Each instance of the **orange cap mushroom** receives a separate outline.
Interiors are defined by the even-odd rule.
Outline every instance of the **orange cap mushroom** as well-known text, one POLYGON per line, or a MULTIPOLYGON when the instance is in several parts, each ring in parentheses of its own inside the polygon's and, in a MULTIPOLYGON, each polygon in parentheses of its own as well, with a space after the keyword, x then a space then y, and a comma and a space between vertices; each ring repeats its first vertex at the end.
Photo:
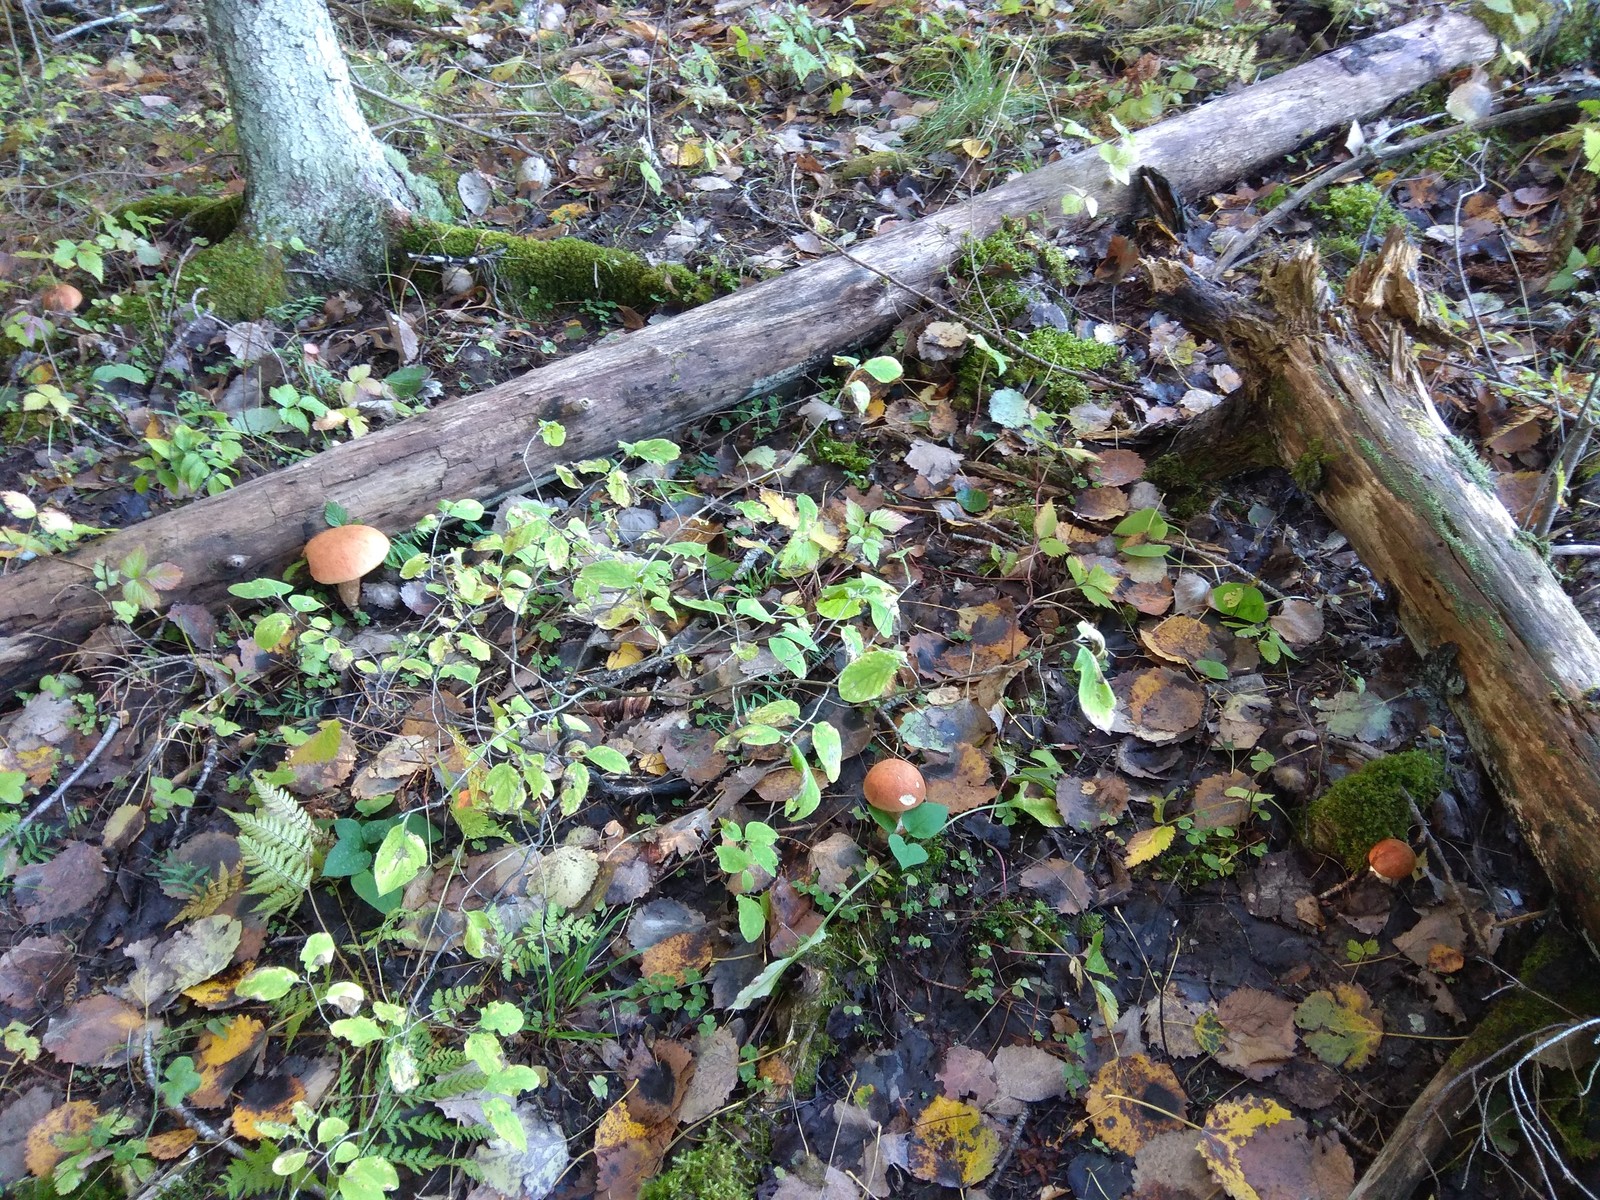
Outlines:
POLYGON ((320 583, 337 585, 340 597, 351 609, 359 604, 361 578, 384 562, 390 546, 390 540, 378 529, 367 525, 351 524, 328 529, 310 538, 304 552, 309 571, 313 579, 320 583))
POLYGON ((1373 873, 1387 882, 1397 882, 1410 876, 1416 868, 1417 856, 1407 842, 1394 838, 1385 838, 1376 843, 1368 852, 1367 859, 1373 873))
POLYGON ((45 312, 63 315, 73 313, 82 305, 84 298, 82 292, 75 286, 62 283, 45 288, 38 297, 41 307, 45 312))
POLYGON ((920 805, 926 799, 926 786, 923 776, 916 766, 903 759, 889 758, 877 762, 867 773, 864 783, 864 793, 869 805, 884 812, 900 814, 920 805))

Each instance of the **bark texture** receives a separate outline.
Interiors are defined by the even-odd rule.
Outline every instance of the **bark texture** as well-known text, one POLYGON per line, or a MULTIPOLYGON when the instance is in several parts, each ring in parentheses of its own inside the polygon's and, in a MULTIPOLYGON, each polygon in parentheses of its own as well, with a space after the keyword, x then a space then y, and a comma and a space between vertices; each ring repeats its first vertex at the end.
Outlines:
MULTIPOLYGON (((836 257, 824 260, 470 397, 453 400, 426 414, 108 537, 73 553, 35 562, 0 581, 0 686, 29 683, 109 616, 105 602, 89 587, 95 561, 117 562, 137 548, 183 569, 179 595, 190 603, 216 600, 236 580, 277 571, 298 555, 329 500, 391 533, 407 528, 444 498, 491 497, 545 474, 553 464, 613 452, 616 441, 664 434, 750 396, 772 391, 843 348, 882 336, 919 300, 914 290, 935 287, 966 240, 991 234, 1004 216, 1036 213, 1052 224, 1064 223, 1060 201, 1070 187, 1095 195, 1104 214, 1125 213, 1139 201, 1133 189, 1108 182, 1104 162, 1091 148, 836 257), (565 446, 551 451, 537 438, 541 420, 560 420, 570 431, 565 446)), ((1448 12, 1348 47, 1134 135, 1138 157, 1192 195, 1218 188, 1280 157, 1315 135, 1375 111, 1458 65, 1490 59, 1497 45, 1475 19, 1448 12)))
POLYGON ((1367 566, 1396 596, 1401 625, 1420 654, 1453 647, 1464 689, 1451 702, 1534 853, 1593 941, 1600 942, 1600 643, 1497 497, 1476 451, 1447 432, 1414 362, 1404 329, 1420 329, 1429 318, 1414 276, 1417 253, 1398 232, 1347 280, 1345 305, 1335 310, 1310 246, 1265 281, 1276 308, 1258 308, 1168 262, 1153 264, 1150 274, 1165 306, 1192 327, 1228 344, 1239 368, 1261 388, 1260 411, 1285 465, 1310 455, 1324 463, 1316 498, 1367 566))
POLYGON ((324 0, 205 0, 204 9, 211 41, 221 63, 247 179, 245 227, 255 239, 284 241, 297 236, 313 251, 316 270, 330 279, 367 285, 381 276, 390 221, 411 208, 411 196, 400 174, 385 160, 384 149, 362 115, 324 0))

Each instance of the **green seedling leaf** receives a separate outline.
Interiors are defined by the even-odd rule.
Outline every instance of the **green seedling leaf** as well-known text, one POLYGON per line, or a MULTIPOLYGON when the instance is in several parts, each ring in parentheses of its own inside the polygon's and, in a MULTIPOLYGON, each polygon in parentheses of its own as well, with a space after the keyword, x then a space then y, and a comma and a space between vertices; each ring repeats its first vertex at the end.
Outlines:
POLYGON ((878 356, 867 360, 861 364, 861 369, 879 383, 890 384, 899 380, 903 374, 902 364, 891 356, 878 356))
POLYGON ((938 803, 926 802, 899 816, 898 826, 907 836, 918 839, 926 839, 936 836, 945 828, 949 818, 948 806, 938 803))
POLYGON ((307 938, 300 955, 303 968, 308 971, 323 968, 334 959, 336 948, 332 936, 325 932, 318 931, 307 938))
POLYGON ((1227 583, 1214 588, 1212 594, 1212 606, 1223 615, 1248 624, 1257 624, 1267 620, 1268 608, 1264 597, 1260 590, 1252 586, 1238 583, 1227 583))
POLYGON ((821 798, 820 788, 810 767, 797 747, 791 747, 791 764, 800 775, 802 782, 800 790, 786 803, 784 813, 789 820, 803 820, 814 812, 820 804, 821 798))
POLYGON ((834 783, 838 780, 842 763, 842 746, 839 732, 829 722, 819 721, 812 728, 812 742, 817 761, 829 783, 834 783))
POLYGON ((292 618, 287 613, 275 612, 266 615, 256 624, 253 634, 253 641, 260 650, 270 653, 280 645, 288 634, 292 626, 292 618))
POLYGON ((519 1033, 524 1025, 523 1013, 516 1005, 503 1001, 497 1001, 484 1005, 480 1012, 479 1028, 493 1033, 509 1036, 519 1033))
POLYGON ((583 754, 586 759, 601 770, 613 774, 626 774, 630 769, 626 756, 612 747, 602 745, 588 748, 583 754))
POLYGON ((237 583, 229 586, 228 590, 231 595, 245 599, 264 599, 281 597, 293 591, 293 585, 281 581, 261 578, 237 583))
POLYGON ((371 1044, 388 1036, 383 1027, 370 1017, 358 1016, 338 1019, 330 1023, 329 1030, 335 1036, 349 1042, 358 1048, 371 1044))
POLYGON ((1074 664, 1078 673, 1078 697, 1080 706, 1086 717, 1095 727, 1107 732, 1111 730, 1115 706, 1115 694, 1103 675, 1098 659, 1088 646, 1079 646, 1074 664))
MULTIPOLYGON (((365 1156, 354 1160, 347 1165, 340 1177, 338 1193, 341 1200, 382 1200, 385 1194, 399 1188, 399 1178, 395 1167, 384 1158, 377 1156, 365 1156)), ((488 1117, 488 1102, 483 1107, 488 1117)), ((518 1133, 522 1129, 518 1122, 518 1133)))
POLYGON ((737 900, 739 927, 745 942, 754 944, 760 941, 766 925, 766 911, 762 898, 748 895, 738 895, 737 900))
POLYGON ((403 825, 395 825, 386 835, 375 856, 373 868, 374 883, 380 895, 392 892, 410 882, 428 862, 428 847, 422 838, 403 825))
POLYGON ((517 1117, 509 1101, 501 1097, 492 1097, 483 1101, 482 1108, 484 1116, 499 1137, 509 1144, 518 1154, 525 1153, 527 1149, 526 1131, 517 1117))
POLYGON ((1013 429, 1028 427, 1033 423, 1033 409, 1021 392, 1011 388, 999 388, 992 394, 989 403, 989 418, 1004 428, 1013 429))
POLYGON ((908 870, 929 861, 928 851, 918 843, 908 842, 899 834, 891 834, 888 841, 891 852, 902 869, 908 870))
POLYGON ((235 993, 245 998, 266 1001, 276 1000, 287 994, 300 979, 296 973, 284 967, 267 967, 254 970, 235 985, 235 993))
POLYGON ((881 698, 891 690, 903 660, 900 651, 875 650, 868 652, 845 667, 838 677, 838 688, 841 699, 850 704, 866 703, 881 698))
POLYGON ((681 451, 674 442, 664 439, 649 439, 633 443, 620 442, 619 446, 625 454, 656 464, 663 464, 675 461, 680 457, 681 451))

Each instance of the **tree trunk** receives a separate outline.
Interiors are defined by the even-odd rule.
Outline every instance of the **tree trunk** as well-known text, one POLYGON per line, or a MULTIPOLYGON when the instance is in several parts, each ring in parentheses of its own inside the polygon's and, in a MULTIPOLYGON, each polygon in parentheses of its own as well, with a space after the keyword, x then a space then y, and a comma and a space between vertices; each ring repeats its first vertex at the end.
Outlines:
POLYGON ((368 287, 384 271, 386 242, 393 219, 408 212, 412 200, 401 174, 386 161, 384 149, 363 117, 324 0, 204 0, 210 39, 221 63, 246 176, 245 231, 256 241, 282 242, 297 237, 311 250, 313 271, 327 280, 368 287))
POLYGON ((1430 318, 1414 278, 1417 253, 1396 229, 1383 249, 1349 276, 1343 309, 1327 309, 1328 287, 1310 246, 1264 281, 1274 311, 1249 303, 1171 263, 1153 263, 1149 271, 1163 306, 1192 328, 1227 345, 1252 386, 1259 420, 1268 427, 1283 465, 1317 461, 1323 474, 1314 496, 1368 568, 1394 592, 1403 629, 1421 655, 1453 647, 1464 690, 1451 700, 1475 748, 1553 885, 1595 942, 1600 942, 1600 644, 1498 499, 1474 450, 1449 433, 1434 408, 1404 335, 1430 318))
MULTIPOLYGON (((1140 201, 1135 189, 1111 184, 1099 153, 1089 148, 985 194, 835 256, 420 416, 97 541, 75 552, 37 561, 0 580, 0 687, 15 688, 35 679, 110 616, 104 599, 91 589, 95 562, 118 563, 135 550, 182 568, 181 598, 198 604, 220 598, 234 581, 278 570, 297 556, 329 501, 392 533, 407 528, 444 498, 491 497, 547 473, 554 464, 613 452, 617 441, 664 434, 752 395, 770 392, 842 349, 882 336, 942 278, 966 239, 987 236, 1006 215, 1038 214, 1046 225, 1063 224, 1062 197, 1072 188, 1096 197, 1103 215, 1127 212, 1140 201), (569 429, 566 444, 553 451, 538 438, 542 420, 558 420, 569 429)), ((1475 19, 1449 12, 1361 42, 1134 135, 1137 158, 1192 195, 1219 188, 1291 151, 1308 138, 1375 111, 1454 67, 1491 58, 1497 45, 1475 19)))

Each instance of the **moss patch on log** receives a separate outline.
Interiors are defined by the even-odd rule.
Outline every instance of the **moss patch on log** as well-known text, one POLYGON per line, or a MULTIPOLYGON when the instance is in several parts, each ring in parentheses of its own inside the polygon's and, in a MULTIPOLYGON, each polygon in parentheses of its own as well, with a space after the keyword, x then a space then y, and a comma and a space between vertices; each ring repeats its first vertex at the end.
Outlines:
POLYGON ((692 272, 678 265, 651 266, 637 254, 568 237, 540 240, 494 231, 417 221, 397 232, 397 248, 413 253, 464 258, 500 249, 493 271, 502 302, 517 304, 529 317, 547 313, 552 305, 600 300, 644 309, 662 303, 697 304, 710 298, 710 288, 692 272))
POLYGON ((1416 750, 1381 757, 1338 781, 1307 807, 1304 823, 1305 842, 1310 848, 1337 858, 1351 871, 1363 869, 1369 849, 1377 842, 1390 837, 1406 840, 1412 820, 1409 797, 1422 809, 1428 808, 1444 784, 1444 769, 1437 759, 1426 751, 1416 750))

